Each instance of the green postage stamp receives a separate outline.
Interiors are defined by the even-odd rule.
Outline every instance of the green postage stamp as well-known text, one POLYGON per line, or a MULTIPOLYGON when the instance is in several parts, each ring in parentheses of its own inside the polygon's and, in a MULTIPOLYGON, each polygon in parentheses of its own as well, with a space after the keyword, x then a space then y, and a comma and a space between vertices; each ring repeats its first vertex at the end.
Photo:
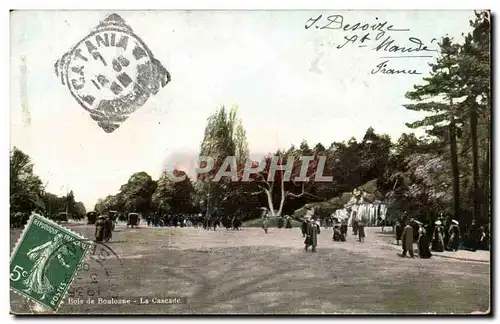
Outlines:
POLYGON ((56 312, 66 294, 70 285, 74 278, 77 270, 77 266, 82 262, 91 244, 83 237, 37 214, 32 214, 22 234, 15 247, 10 260, 10 286, 11 290, 41 304, 45 307, 56 312))

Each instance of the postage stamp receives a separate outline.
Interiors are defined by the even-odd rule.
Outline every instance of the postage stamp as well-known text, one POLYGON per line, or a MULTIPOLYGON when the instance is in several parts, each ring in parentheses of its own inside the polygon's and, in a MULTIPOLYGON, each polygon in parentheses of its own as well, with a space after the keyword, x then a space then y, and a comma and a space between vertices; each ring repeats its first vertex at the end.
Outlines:
POLYGON ((55 223, 37 214, 32 214, 28 223, 15 247, 10 260, 10 287, 13 291, 54 311, 59 308, 75 276, 78 267, 83 260, 90 246, 90 242, 85 242, 82 236, 55 223))
POLYGON ((62 84, 67 86, 71 94, 80 105, 85 109, 104 131, 110 133, 117 129, 132 113, 145 104, 151 94, 155 94, 171 80, 170 74, 154 56, 147 46, 132 30, 118 14, 112 14, 99 24, 95 30, 81 40, 67 53, 55 62, 55 71, 62 84))

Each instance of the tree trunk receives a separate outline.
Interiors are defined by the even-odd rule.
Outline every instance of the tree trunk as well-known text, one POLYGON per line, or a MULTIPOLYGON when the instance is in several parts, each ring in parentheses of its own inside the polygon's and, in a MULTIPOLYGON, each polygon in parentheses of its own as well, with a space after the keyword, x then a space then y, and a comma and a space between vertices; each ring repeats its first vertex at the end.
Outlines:
POLYGON ((284 179, 281 179, 281 196, 280 205, 277 216, 279 216, 281 215, 284 204, 286 198, 286 194, 284 188, 284 179))
POLYGON ((271 216, 275 216, 274 206, 273 205, 271 192, 267 189, 264 189, 265 192, 267 197, 269 209, 271 214, 271 216))
POLYGON ((490 211, 491 201, 490 197, 491 177, 491 124, 488 125, 487 140, 486 157, 484 161, 482 176, 482 188, 483 190, 482 195, 483 195, 481 203, 482 203, 482 208, 481 219, 484 221, 489 221, 490 217, 490 211))
POLYGON ((478 149, 477 126, 478 119, 476 107, 471 107, 470 112, 470 122, 472 153, 473 185, 473 211, 472 216, 473 220, 477 219, 480 215, 481 195, 479 189, 479 177, 478 154, 478 149))
POLYGON ((453 102, 450 97, 450 109, 452 110, 449 128, 449 132, 450 150, 451 156, 452 178, 453 197, 454 207, 454 216, 457 221, 460 220, 460 190, 458 158, 457 153, 456 131, 455 118, 453 112, 453 102))

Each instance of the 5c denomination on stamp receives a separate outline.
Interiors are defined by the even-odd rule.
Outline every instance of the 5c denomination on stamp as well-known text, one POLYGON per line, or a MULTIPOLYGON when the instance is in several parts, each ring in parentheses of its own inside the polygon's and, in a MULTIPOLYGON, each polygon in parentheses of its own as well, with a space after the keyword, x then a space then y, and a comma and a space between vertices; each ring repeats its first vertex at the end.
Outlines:
POLYGON ((84 258, 90 246, 80 235, 69 230, 37 214, 32 214, 12 254, 10 262, 10 287, 13 291, 54 311, 58 309, 67 292, 69 287, 75 276, 77 268, 84 258))
POLYGON ((60 77, 62 84, 67 86, 71 94, 82 107, 90 112, 91 117, 98 122, 99 126, 109 133, 117 129, 132 113, 146 102, 151 94, 155 94, 171 80, 170 74, 154 56, 146 45, 132 30, 119 15, 112 14, 99 24, 96 29, 80 41, 55 64, 56 75, 60 77))

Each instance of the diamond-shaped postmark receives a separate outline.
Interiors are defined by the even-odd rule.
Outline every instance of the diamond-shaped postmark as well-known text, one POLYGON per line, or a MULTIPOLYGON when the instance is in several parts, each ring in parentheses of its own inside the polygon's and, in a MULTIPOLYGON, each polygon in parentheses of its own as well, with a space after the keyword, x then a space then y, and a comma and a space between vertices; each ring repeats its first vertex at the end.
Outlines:
POLYGON ((155 58, 150 50, 146 45, 132 30, 118 14, 111 14, 103 21, 88 35, 81 40, 67 53, 55 63, 55 71, 62 84, 66 86, 73 97, 83 107, 105 132, 110 133, 117 129, 132 113, 145 104, 151 95, 154 95, 171 80, 170 74, 162 64, 155 58))
POLYGON ((77 268, 84 259, 92 243, 79 235, 37 214, 32 214, 25 228, 12 253, 10 263, 10 289, 52 311, 56 311, 61 304, 77 272, 77 268))

